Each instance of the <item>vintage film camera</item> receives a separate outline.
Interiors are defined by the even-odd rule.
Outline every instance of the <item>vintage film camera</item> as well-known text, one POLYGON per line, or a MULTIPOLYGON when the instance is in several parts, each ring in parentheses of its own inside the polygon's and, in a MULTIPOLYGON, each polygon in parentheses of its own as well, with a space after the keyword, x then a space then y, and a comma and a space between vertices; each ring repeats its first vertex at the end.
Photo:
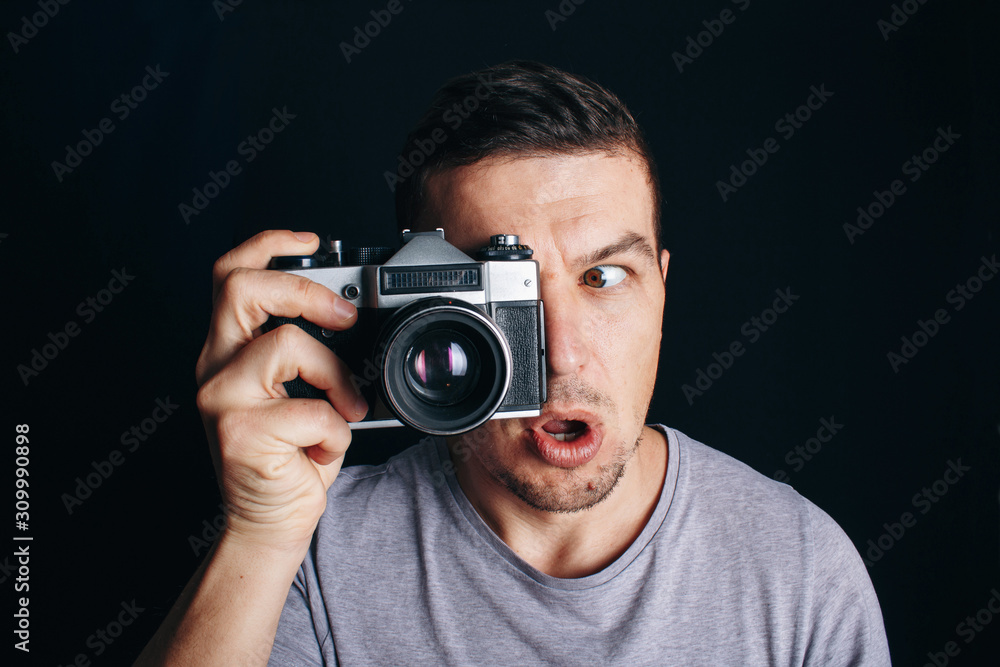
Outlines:
MULTIPOLYGON (((362 421, 349 424, 354 429, 407 425, 425 433, 441 435, 464 433, 491 419, 539 416, 546 395, 543 307, 540 297, 538 264, 529 258, 533 252, 513 235, 495 235, 475 260, 445 241, 443 229, 432 232, 403 232, 401 250, 362 247, 345 254, 341 243, 333 240, 330 253, 273 258, 269 268, 307 277, 355 304, 358 310, 357 324, 345 331, 327 331, 301 318, 270 317, 265 327, 266 331, 291 322, 331 348, 347 365, 371 409, 362 421)), ((324 398, 324 394, 299 378, 284 384, 290 397, 324 398)))

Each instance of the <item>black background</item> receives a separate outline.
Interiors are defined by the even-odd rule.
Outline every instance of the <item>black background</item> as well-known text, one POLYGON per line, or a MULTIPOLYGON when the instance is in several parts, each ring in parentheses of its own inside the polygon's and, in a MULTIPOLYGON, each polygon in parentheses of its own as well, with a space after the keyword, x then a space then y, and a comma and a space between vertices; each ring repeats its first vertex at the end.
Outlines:
MULTIPOLYGON (((30 549, 31 656, 30 664, 69 664, 81 653, 94 664, 127 664, 137 655, 200 560, 195 541, 218 514, 218 495, 194 397, 193 367, 210 319, 211 262, 247 235, 271 227, 311 230, 355 243, 394 242, 393 201, 385 180, 408 130, 445 78, 513 58, 535 58, 587 76, 619 93, 645 128, 660 166, 664 188, 664 243, 672 251, 658 387, 649 416, 733 455, 769 476, 783 469, 796 489, 834 516, 864 555, 905 511, 916 520, 869 568, 882 608, 895 664, 921 666, 953 640, 960 651, 950 665, 995 664, 1000 628, 996 618, 969 640, 956 626, 985 607, 1000 582, 998 315, 1000 280, 991 280, 959 311, 946 295, 997 252, 997 52, 991 46, 1000 25, 995 4, 909 0, 912 17, 885 38, 877 23, 894 12, 890 2, 732 3, 728 0, 652 3, 587 0, 552 28, 546 10, 558 11, 559 2, 410 2, 348 63, 340 48, 385 2, 246 2, 223 13, 207 1, 104 6, 71 1, 15 51, 8 35, 0 47, 5 175, 0 245, 5 310, 3 415, 10 441, 2 457, 8 510, 13 515, 14 424, 30 424, 30 549), (781 148, 724 202, 715 185, 772 136, 781 148), (187 224, 177 208, 234 158, 243 170, 187 224), (899 178, 907 190, 852 244, 842 227, 899 178), (116 128, 60 182, 51 166, 107 116, 116 128), (951 317, 897 373, 886 358, 940 308, 951 317), (672 56, 727 7, 736 18, 680 73, 672 56), (681 390, 736 340, 747 350, 691 403, 681 390), (800 299, 752 344, 740 329, 787 288, 800 299), (285 107, 295 118, 251 163, 236 148, 285 107), (81 329, 26 385, 19 369, 71 320, 81 329), (932 144, 940 127, 961 136, 913 183, 902 164, 932 144), (812 85, 833 93, 789 139, 776 132, 775 122, 807 101, 812 85), (135 278, 88 323, 76 308, 122 269, 135 278), (179 407, 131 453, 119 438, 168 398, 179 407), (111 102, 141 83, 147 66, 170 74, 122 121, 111 102), (122 463, 69 514, 64 500, 115 449, 122 463), (788 460, 831 417, 844 427, 799 467, 788 460), (958 460, 969 469, 931 506, 912 502, 958 460), (110 645, 95 639, 131 601, 144 610, 110 645)), ((351 461, 383 461, 393 448, 382 433, 356 435, 351 461)), ((20 32, 38 4, 21 0, 2 6, 0 30, 20 32)), ((14 541, 0 548, 4 596, 15 599, 14 541)))

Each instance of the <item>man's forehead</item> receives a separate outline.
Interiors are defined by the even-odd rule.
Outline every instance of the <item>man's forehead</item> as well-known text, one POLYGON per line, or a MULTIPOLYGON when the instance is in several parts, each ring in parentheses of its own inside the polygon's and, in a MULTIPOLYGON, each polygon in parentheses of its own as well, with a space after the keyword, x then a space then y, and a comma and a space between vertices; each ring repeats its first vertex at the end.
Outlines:
POLYGON ((634 181, 640 191, 648 182, 648 172, 644 163, 632 153, 583 152, 578 153, 538 156, 525 155, 489 157, 471 164, 451 168, 430 174, 427 179, 425 190, 429 201, 441 195, 468 196, 477 199, 501 195, 508 189, 515 188, 531 192, 536 203, 544 203, 569 197, 581 192, 599 191, 601 183, 634 181))
POLYGON ((651 195, 644 165, 634 158, 601 154, 578 155, 489 160, 435 174, 427 181, 426 227, 438 226, 445 229, 446 237, 460 247, 481 243, 494 233, 516 233, 539 241, 545 239, 571 245, 583 252, 585 247, 597 248, 616 240, 623 234, 645 237, 650 245, 656 246, 651 195))

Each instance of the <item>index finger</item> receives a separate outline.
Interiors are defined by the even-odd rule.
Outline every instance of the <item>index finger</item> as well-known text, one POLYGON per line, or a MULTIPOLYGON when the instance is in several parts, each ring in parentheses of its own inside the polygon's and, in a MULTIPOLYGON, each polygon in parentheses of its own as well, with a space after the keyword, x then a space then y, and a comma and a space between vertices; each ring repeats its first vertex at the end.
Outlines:
POLYGON ((226 277, 234 270, 240 268, 264 269, 268 267, 270 260, 275 257, 294 255, 311 255, 319 248, 319 237, 311 232, 293 232, 289 230, 268 230, 254 236, 218 259, 213 266, 213 304, 217 299, 226 277))

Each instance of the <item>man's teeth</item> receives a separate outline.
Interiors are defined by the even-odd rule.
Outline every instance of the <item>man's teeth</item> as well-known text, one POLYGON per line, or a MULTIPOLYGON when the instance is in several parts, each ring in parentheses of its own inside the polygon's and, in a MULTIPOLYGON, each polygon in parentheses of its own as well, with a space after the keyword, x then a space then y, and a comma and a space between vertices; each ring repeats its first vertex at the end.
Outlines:
POLYGON ((563 441, 563 442, 575 440, 583 434, 584 430, 568 433, 549 433, 550 436, 558 441, 563 441))

